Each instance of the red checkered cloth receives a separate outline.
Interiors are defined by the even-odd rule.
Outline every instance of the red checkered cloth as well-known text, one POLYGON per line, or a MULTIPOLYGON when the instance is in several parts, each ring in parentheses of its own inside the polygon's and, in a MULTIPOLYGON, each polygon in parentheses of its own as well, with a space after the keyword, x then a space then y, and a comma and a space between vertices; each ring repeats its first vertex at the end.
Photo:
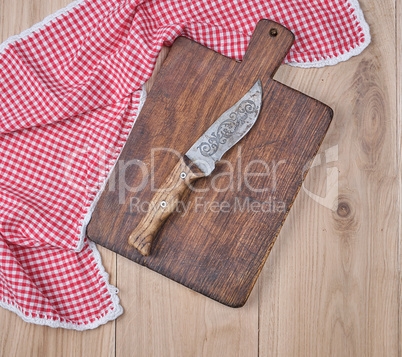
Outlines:
POLYGON ((290 64, 305 67, 320 66, 337 63, 361 52, 370 42, 369 30, 356 0, 222 0, 218 1, 158 0, 79 0, 30 29, 0 45, 0 305, 15 312, 25 320, 34 323, 82 330, 93 328, 122 314, 116 288, 110 285, 95 244, 85 238, 85 230, 92 210, 133 126, 144 99, 143 83, 151 76, 157 56, 163 45, 170 45, 179 36, 186 36, 229 57, 241 59, 258 20, 268 18, 283 24, 295 33, 296 41, 285 61, 290 64))

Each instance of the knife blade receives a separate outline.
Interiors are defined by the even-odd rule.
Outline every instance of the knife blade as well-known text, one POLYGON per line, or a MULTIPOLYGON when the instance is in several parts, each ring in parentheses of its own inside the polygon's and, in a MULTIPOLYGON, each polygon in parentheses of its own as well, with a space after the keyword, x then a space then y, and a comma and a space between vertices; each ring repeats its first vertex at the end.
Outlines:
POLYGON ((149 210, 131 234, 129 238, 128 243, 137 249, 142 255, 147 256, 151 253, 153 239, 165 221, 176 208, 183 194, 196 179, 208 176, 214 171, 216 162, 222 159, 223 155, 246 135, 255 123, 260 113, 262 101, 262 86, 260 78, 247 93, 236 103, 219 117, 193 145, 179 161, 171 172, 166 178, 163 186, 153 197, 149 205, 149 210), (193 164, 197 168, 191 168, 193 164))

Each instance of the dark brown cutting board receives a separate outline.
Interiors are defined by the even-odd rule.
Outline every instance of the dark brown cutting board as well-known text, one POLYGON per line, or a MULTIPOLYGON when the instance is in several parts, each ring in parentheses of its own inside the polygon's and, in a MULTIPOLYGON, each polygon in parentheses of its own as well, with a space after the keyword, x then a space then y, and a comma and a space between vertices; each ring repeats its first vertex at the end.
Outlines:
POLYGON ((87 230, 88 237, 99 244, 215 300, 233 307, 242 306, 246 301, 281 228, 306 174, 306 167, 317 152, 332 119, 332 110, 320 102, 275 81, 272 77, 292 45, 294 38, 291 32, 274 22, 262 20, 257 25, 243 60, 240 64, 182 36, 176 40, 160 71, 113 173, 113 186, 110 180, 96 207, 87 230), (183 155, 213 122, 244 95, 260 77, 263 87, 263 104, 259 118, 249 133, 223 157, 225 163, 218 165, 210 177, 199 179, 194 186, 207 192, 189 192, 183 199, 186 209, 181 205, 181 212, 173 212, 155 238, 151 255, 145 258, 127 243, 128 237, 144 215, 141 211, 152 198, 152 177, 155 189, 159 187, 179 159, 173 152, 151 150, 157 148, 170 148, 183 155), (138 192, 121 191, 118 184, 123 177, 128 187, 137 187, 145 177, 148 183, 138 192), (154 175, 149 171, 154 166, 154 175))

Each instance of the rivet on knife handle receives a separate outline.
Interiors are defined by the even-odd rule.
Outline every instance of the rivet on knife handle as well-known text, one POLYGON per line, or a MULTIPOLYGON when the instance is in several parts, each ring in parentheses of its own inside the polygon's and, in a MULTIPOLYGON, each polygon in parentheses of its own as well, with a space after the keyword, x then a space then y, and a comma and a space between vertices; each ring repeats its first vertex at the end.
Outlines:
POLYGON ((220 160, 225 153, 247 134, 256 121, 260 112, 262 101, 262 86, 259 79, 254 85, 238 102, 219 117, 194 144, 184 156, 200 169, 201 174, 193 172, 186 163, 184 158, 181 158, 167 178, 163 186, 152 199, 149 210, 129 237, 129 244, 135 247, 145 256, 149 255, 151 251, 153 238, 166 220, 175 209, 188 185, 198 178, 210 175, 215 167, 215 163, 220 160))
POLYGON ((142 255, 146 256, 150 255, 153 239, 156 234, 165 221, 176 208, 183 194, 190 184, 198 178, 205 176, 202 172, 198 173, 193 172, 185 162, 184 158, 181 158, 167 178, 164 184, 154 196, 149 206, 149 210, 129 237, 129 243, 140 251, 142 255))

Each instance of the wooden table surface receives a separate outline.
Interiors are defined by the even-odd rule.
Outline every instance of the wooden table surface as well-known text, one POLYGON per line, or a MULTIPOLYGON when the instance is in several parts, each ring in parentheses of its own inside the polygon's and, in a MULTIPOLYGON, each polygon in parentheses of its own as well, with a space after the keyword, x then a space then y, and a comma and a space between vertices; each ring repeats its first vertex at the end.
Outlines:
MULTIPOLYGON (((400 69, 401 45, 402 4, 395 0, 361 0, 360 4, 371 29, 372 43, 362 54, 336 66, 319 69, 299 69, 283 65, 274 78, 322 101, 334 108, 334 119, 321 148, 321 164, 311 169, 252 293, 246 305, 239 309, 228 308, 100 247, 104 265, 111 276, 111 283, 119 287, 124 314, 116 320, 93 330, 81 332, 27 324, 11 312, 0 308, 0 356, 175 356, 393 356, 399 355, 401 348, 401 306, 400 240, 402 191, 401 182, 401 97, 402 81, 400 69), (312 194, 325 196, 327 176, 338 177, 338 210, 326 208, 327 202, 312 198, 312 194)), ((69 0, 0 0, 0 40, 17 34, 68 4, 69 0)), ((164 49, 161 60, 169 49, 164 49)))

